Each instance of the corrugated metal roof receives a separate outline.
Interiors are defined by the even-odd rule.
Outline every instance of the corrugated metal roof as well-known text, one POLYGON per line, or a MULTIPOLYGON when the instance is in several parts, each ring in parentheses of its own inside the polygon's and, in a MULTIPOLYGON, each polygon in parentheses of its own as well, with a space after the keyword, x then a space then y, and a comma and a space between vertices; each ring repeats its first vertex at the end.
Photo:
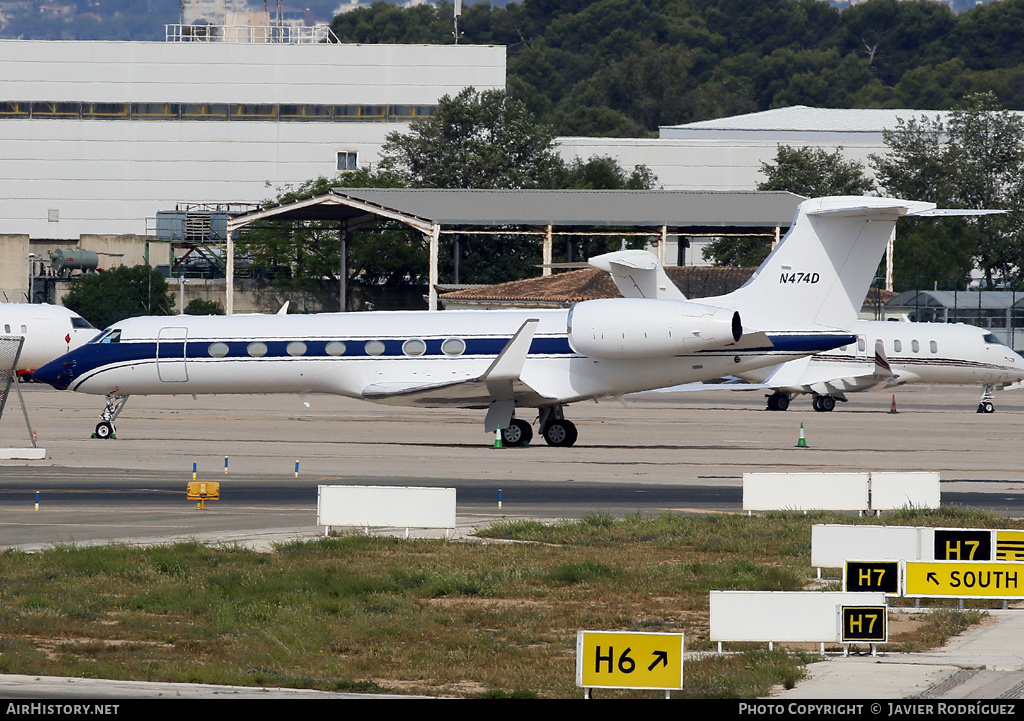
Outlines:
MULTIPOLYGON (((794 193, 778 192, 567 190, 466 190, 341 188, 319 198, 263 212, 264 217, 303 219, 367 220, 368 206, 447 227, 527 226, 592 227, 648 227, 667 226, 674 229, 788 227, 802 198, 794 193)), ((241 215, 235 222, 245 220, 241 215)))
POLYGON ((895 128, 897 119, 918 118, 924 116, 945 120, 949 111, 929 111, 905 109, 850 109, 816 108, 801 105, 704 121, 665 127, 684 129, 755 130, 803 130, 879 132, 884 129, 895 128))

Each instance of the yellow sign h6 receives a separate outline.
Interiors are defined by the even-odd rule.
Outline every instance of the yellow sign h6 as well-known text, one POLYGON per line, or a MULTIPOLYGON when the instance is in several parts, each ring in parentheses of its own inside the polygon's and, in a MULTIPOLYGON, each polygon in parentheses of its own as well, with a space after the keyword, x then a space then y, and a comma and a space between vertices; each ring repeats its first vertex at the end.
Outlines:
POLYGON ((588 688, 618 688, 671 690, 683 688, 683 662, 684 640, 682 634, 589 631, 579 631, 577 637, 577 686, 588 688))

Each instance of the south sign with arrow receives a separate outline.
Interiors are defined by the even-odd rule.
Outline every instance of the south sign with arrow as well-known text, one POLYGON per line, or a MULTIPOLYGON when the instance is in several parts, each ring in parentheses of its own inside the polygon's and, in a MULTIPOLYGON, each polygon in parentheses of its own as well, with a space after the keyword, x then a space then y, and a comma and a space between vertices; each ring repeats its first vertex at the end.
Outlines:
POLYGON ((905 565, 905 596, 912 597, 999 598, 1003 599, 1024 598, 1024 563, 1012 562, 960 562, 956 561, 916 562, 907 561, 905 565))
POLYGON ((684 643, 683 634, 647 633, 600 631, 579 631, 577 637, 577 661, 576 668, 577 686, 588 688, 621 688, 670 690, 681 689, 683 685, 683 661, 684 643))

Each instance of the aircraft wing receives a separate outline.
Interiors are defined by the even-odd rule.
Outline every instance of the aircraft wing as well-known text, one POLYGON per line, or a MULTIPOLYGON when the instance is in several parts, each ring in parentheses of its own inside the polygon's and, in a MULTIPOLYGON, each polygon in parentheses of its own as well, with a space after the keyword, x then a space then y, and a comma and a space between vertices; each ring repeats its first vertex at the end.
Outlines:
POLYGON ((474 377, 430 383, 420 381, 375 383, 364 388, 362 395, 366 400, 389 405, 471 408, 488 408, 485 430, 491 431, 507 427, 516 406, 536 406, 559 400, 539 393, 520 379, 539 319, 527 319, 483 374, 474 377))
POLYGON ((388 405, 466 408, 487 408, 496 400, 513 400, 517 406, 536 406, 543 401, 558 402, 553 398, 547 398, 519 380, 495 383, 477 378, 432 384, 394 382, 373 384, 364 388, 363 397, 367 400, 388 405))

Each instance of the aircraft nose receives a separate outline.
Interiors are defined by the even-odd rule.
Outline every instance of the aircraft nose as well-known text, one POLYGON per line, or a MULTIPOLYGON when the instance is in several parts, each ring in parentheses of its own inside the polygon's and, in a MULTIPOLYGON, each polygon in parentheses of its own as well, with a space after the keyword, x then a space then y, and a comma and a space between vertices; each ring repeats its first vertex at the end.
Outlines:
POLYGON ((33 379, 39 382, 46 383, 59 390, 66 390, 74 378, 74 372, 75 362, 69 355, 65 355, 46 364, 33 373, 33 379))

